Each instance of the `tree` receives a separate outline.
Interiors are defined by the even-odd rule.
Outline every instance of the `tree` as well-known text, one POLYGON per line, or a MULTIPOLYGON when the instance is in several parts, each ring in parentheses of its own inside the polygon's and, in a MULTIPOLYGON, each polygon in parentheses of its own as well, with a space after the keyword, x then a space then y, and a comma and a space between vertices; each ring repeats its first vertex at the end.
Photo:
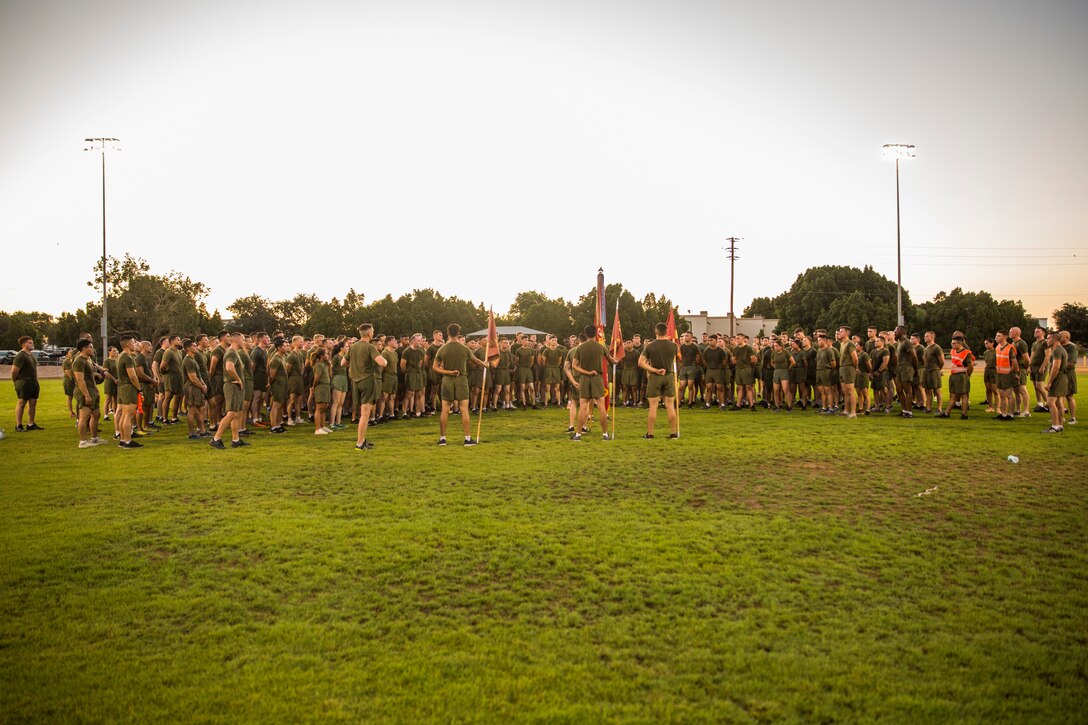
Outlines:
POLYGON ((988 291, 965 292, 959 287, 948 293, 939 292, 932 301, 919 305, 920 318, 917 329, 922 332, 932 330, 939 344, 947 348, 953 333, 958 330, 964 332, 970 348, 977 352, 983 350, 983 341, 999 330, 1007 330, 1011 327, 1020 327, 1029 341, 1033 324, 1021 302, 1008 300, 996 301, 988 291))
POLYGON ((574 325, 571 304, 562 298, 552 299, 536 291, 520 292, 511 306, 506 319, 510 324, 524 326, 555 334, 565 339, 574 331, 574 325))
POLYGON ((1082 347, 1088 345, 1088 306, 1078 303, 1067 303, 1053 313, 1053 318, 1058 329, 1068 331, 1073 342, 1082 347))
POLYGON ((272 305, 272 309, 279 322, 279 328, 289 334, 302 334, 305 326, 314 311, 322 302, 316 295, 300 293, 288 300, 278 301, 272 305))
POLYGON ((227 310, 232 313, 233 318, 230 324, 231 329, 246 332, 264 331, 270 334, 278 328, 280 323, 272 308, 272 303, 264 297, 257 294, 253 294, 245 297, 239 298, 227 306, 227 310))
MULTIPOLYGON (((110 338, 124 332, 133 332, 145 339, 153 340, 167 332, 190 335, 199 331, 208 318, 203 302, 211 290, 207 286, 177 272, 171 272, 165 275, 152 275, 146 261, 126 254, 123 260, 106 258, 108 277, 109 328, 107 332, 110 338)), ((100 259, 94 266, 94 279, 86 284, 94 288, 101 287, 103 265, 100 259)))
MULTIPOLYGON (((830 329, 844 323, 860 330, 872 324, 882 329, 892 329, 897 323, 896 300, 897 285, 867 266, 863 269, 845 266, 821 266, 808 269, 797 277, 791 288, 771 300, 769 308, 761 299, 758 304, 765 316, 779 318, 778 331, 790 330, 799 326, 809 332, 818 328, 830 329), (840 315, 849 319, 840 319, 840 315)), ((909 326, 916 319, 916 312, 911 305, 907 291, 903 289, 903 306, 905 319, 909 326)))
POLYGON ((776 317, 775 309, 773 300, 768 297, 756 297, 751 303, 742 313, 742 317, 753 317, 757 316, 767 318, 772 318, 776 317))
POLYGON ((54 318, 47 313, 17 311, 12 313, 0 312, 0 349, 6 349, 19 350, 18 339, 23 336, 29 336, 34 338, 36 346, 43 347, 46 336, 52 341, 51 332, 54 325, 54 318))

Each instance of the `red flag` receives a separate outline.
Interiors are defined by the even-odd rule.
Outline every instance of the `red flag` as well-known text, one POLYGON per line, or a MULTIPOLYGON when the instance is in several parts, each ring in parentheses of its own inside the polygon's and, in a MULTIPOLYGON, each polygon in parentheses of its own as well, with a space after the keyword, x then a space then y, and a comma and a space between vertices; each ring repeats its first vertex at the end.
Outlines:
POLYGON ((677 333, 674 315, 674 311, 671 307, 667 321, 667 329, 666 334, 668 338, 678 345, 677 359, 680 360, 679 349, 679 338, 677 333))
POLYGON ((499 344, 497 330, 492 308, 489 313, 488 331, 486 345, 486 352, 485 356, 487 361, 490 362, 499 358, 500 354, 499 344))
POLYGON ((624 356, 624 343, 621 329, 621 325, 617 306, 611 336, 610 354, 614 359, 618 360, 624 356))

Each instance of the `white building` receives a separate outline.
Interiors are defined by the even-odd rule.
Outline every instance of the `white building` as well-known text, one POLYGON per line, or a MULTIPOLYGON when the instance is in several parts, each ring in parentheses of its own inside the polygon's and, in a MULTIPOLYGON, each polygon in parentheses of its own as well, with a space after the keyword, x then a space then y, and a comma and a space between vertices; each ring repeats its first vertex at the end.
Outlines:
MULTIPOLYGON (((700 339, 703 333, 714 334, 730 334, 730 315, 718 316, 709 316, 707 311, 701 311, 697 314, 688 313, 681 316, 691 324, 691 331, 696 339, 700 339)), ((759 316, 748 318, 734 318, 732 334, 745 334, 752 338, 771 335, 778 324, 779 320, 775 318, 766 318, 759 316)))

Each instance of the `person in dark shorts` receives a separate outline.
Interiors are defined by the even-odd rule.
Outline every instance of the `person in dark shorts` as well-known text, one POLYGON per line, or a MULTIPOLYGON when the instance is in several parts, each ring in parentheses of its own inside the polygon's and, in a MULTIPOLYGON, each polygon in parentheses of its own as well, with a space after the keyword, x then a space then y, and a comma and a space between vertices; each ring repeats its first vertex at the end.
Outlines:
POLYGON ((205 426, 204 412, 208 387, 201 376, 201 367, 197 357, 202 354, 193 340, 185 340, 182 344, 183 355, 182 366, 182 394, 186 403, 188 431, 188 439, 195 440, 208 436, 205 426))
POLYGON ((970 387, 970 378, 974 364, 974 355, 967 346, 965 338, 961 335, 956 335, 952 337, 951 350, 951 373, 949 379, 949 399, 947 409, 939 412, 937 417, 950 418, 952 408, 958 403, 961 411, 961 419, 967 420, 969 407, 970 387))
POLYGON ((1050 356, 1047 384, 1048 396, 1048 405, 1051 423, 1050 427, 1042 432, 1047 433, 1060 433, 1064 431, 1064 405, 1065 399, 1068 394, 1068 381, 1066 375, 1068 356, 1061 342, 1062 335, 1059 331, 1049 332, 1048 341, 1050 356))
MULTIPOLYGON (((441 377, 440 394, 442 401, 442 408, 440 416, 440 431, 439 446, 446 446, 446 432, 451 406, 456 403, 460 412, 465 446, 475 445, 470 433, 469 385, 468 366, 483 368, 487 365, 476 357, 468 347, 460 341, 460 325, 454 323, 447 326, 447 343, 441 347, 435 355, 434 370, 441 377)), ((531 350, 531 346, 524 347, 531 350)))
POLYGON ((578 389, 581 402, 577 429, 571 437, 572 441, 581 441, 581 429, 585 427, 591 406, 595 404, 598 411, 604 440, 612 440, 607 430, 608 416, 605 403, 606 393, 604 385, 603 372, 606 362, 612 364, 616 362, 610 355, 607 348, 596 339, 596 327, 588 325, 582 330, 588 339, 577 347, 571 365, 573 372, 578 375, 578 389))
POLYGON ((76 351, 72 366, 73 377, 75 382, 75 398, 78 415, 79 448, 90 448, 104 443, 98 436, 98 425, 100 414, 100 397, 95 377, 94 350, 90 340, 82 339, 77 342, 76 351))
POLYGON ((20 349, 15 356, 11 370, 11 376, 14 384, 17 401, 16 412, 16 432, 43 430, 36 423, 36 411, 37 403, 40 393, 40 386, 37 373, 37 358, 33 355, 34 341, 30 336, 21 336, 18 341, 20 349), (26 412, 28 424, 24 427, 24 411, 26 412))
POLYGON ((658 322, 655 326, 655 339, 644 346, 639 359, 639 365, 646 373, 646 399, 648 403, 647 433, 642 438, 653 439, 659 400, 663 400, 670 429, 669 439, 679 438, 676 406, 676 384, 673 369, 679 346, 667 337, 667 324, 658 322))

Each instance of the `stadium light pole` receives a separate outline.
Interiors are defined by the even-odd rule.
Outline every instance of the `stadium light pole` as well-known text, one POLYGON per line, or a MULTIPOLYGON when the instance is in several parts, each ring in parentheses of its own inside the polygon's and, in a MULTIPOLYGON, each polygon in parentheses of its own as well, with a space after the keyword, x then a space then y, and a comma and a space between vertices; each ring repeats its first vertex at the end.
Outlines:
POLYGON ((105 160, 107 151, 120 151, 119 139, 113 138, 97 137, 99 138, 85 138, 87 144, 83 151, 96 151, 100 153, 101 157, 102 191, 102 311, 100 329, 102 344, 101 354, 102 358, 102 365, 105 366, 108 357, 107 318, 108 314, 107 305, 107 282, 106 223, 106 165, 105 160))
POLYGON ((901 254, 900 194, 899 165, 901 159, 910 159, 916 157, 915 146, 910 144, 885 144, 882 148, 882 154, 885 159, 895 159, 896 179, 897 255, 897 324, 901 326, 905 324, 902 303, 901 254))

